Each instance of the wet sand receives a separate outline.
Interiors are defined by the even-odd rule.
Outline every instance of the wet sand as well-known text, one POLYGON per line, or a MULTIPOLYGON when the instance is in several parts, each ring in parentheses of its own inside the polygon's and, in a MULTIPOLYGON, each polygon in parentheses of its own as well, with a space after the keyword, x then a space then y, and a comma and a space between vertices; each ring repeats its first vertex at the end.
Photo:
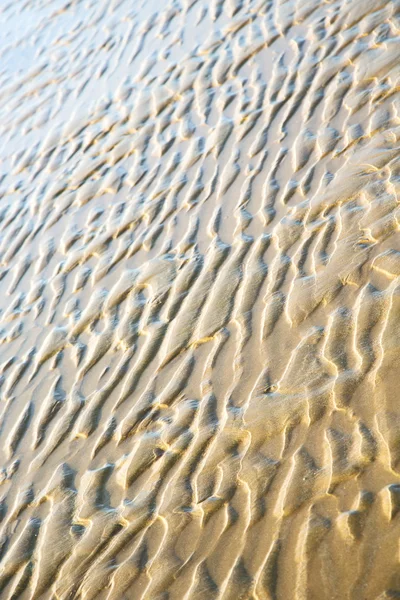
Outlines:
POLYGON ((0 599, 99 600, 387 600, 400 597, 400 209, 398 195, 400 188, 400 4, 398 0, 109 0, 5 0, 1 4, 0 93, 0 599))

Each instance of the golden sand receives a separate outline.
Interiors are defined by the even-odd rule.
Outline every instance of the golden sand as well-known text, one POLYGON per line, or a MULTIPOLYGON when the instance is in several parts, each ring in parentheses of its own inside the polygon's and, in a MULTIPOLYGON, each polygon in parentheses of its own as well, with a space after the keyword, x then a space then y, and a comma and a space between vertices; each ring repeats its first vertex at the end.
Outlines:
POLYGON ((400 597, 400 101, 400 2, 393 0, 3 0, 0 11, 0 600, 388 600, 400 597))

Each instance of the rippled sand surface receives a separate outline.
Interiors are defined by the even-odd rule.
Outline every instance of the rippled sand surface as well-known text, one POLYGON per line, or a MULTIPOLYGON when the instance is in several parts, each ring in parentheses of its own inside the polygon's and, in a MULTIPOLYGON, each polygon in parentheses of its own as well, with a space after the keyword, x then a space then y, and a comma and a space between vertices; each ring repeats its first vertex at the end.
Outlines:
POLYGON ((400 102, 400 1, 391 0, 2 0, 0 22, 0 599, 157 600, 387 600, 400 597, 400 102))

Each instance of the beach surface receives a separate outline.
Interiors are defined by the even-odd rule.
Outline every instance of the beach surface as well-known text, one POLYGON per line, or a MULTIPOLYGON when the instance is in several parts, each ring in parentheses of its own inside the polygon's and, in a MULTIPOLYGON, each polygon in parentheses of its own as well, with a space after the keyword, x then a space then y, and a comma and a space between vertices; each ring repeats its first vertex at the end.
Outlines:
POLYGON ((400 594, 400 0, 3 0, 0 11, 0 599, 11 600, 393 600, 400 594))

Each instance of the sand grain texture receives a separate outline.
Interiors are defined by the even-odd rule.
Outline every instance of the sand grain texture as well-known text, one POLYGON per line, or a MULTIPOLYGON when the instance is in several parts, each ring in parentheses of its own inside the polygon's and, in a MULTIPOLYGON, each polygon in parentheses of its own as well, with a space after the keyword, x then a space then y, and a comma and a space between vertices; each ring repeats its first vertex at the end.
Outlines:
POLYGON ((389 600, 400 597, 400 202, 400 4, 398 0, 5 0, 1 4, 0 93, 0 599, 97 600, 389 600))

